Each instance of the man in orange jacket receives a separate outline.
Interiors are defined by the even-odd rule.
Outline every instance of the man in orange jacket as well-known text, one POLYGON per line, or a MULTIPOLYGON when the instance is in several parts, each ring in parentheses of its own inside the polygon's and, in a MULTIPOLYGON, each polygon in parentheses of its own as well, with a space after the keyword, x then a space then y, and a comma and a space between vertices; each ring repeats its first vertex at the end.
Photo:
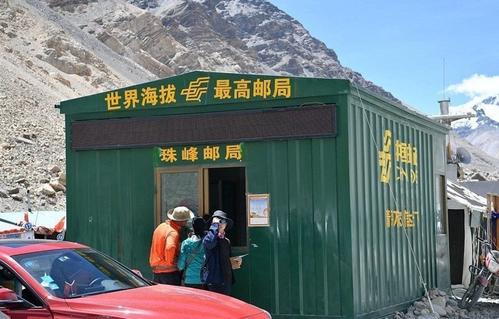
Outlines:
POLYGON ((151 248, 149 261, 153 274, 153 281, 163 284, 180 285, 181 281, 181 275, 177 265, 177 260, 179 252, 181 229, 195 215, 186 207, 180 206, 175 208, 172 212, 167 213, 168 220, 158 226, 153 233, 151 248))

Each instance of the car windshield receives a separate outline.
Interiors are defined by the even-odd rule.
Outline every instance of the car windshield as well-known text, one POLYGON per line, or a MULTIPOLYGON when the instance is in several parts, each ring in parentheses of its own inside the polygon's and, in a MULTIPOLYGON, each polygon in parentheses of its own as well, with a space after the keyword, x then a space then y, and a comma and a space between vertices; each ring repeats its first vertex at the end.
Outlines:
POLYGON ((55 296, 62 298, 72 298, 98 294, 108 292, 141 287, 149 285, 149 283, 109 257, 89 248, 81 249, 68 249, 47 251, 14 256, 13 258, 36 280, 50 293, 55 296))

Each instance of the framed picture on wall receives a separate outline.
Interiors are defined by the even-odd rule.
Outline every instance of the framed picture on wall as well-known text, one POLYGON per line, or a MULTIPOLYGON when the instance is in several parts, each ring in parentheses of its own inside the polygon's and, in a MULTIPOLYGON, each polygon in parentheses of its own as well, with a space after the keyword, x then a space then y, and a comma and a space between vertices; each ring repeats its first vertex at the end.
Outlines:
POLYGON ((270 226, 270 205, 269 194, 247 194, 248 223, 248 227, 263 227, 270 226))

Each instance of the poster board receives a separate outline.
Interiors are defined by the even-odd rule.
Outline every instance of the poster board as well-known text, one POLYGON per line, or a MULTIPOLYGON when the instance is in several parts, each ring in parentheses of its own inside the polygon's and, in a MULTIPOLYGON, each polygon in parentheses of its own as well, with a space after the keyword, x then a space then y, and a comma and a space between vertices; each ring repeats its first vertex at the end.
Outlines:
POLYGON ((249 227, 270 227, 270 198, 269 194, 247 194, 248 224, 249 227))

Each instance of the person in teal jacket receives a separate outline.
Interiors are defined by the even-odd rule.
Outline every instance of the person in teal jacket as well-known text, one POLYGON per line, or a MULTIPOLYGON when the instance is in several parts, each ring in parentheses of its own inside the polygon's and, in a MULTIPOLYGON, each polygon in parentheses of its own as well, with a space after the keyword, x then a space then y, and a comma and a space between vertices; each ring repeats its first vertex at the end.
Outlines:
POLYGON ((195 288, 204 289, 204 285, 201 279, 201 268, 204 262, 205 249, 203 245, 203 238, 205 234, 205 229, 206 225, 203 218, 197 217, 192 220, 194 234, 182 242, 180 254, 177 265, 180 270, 183 270, 183 280, 184 286, 195 288))

